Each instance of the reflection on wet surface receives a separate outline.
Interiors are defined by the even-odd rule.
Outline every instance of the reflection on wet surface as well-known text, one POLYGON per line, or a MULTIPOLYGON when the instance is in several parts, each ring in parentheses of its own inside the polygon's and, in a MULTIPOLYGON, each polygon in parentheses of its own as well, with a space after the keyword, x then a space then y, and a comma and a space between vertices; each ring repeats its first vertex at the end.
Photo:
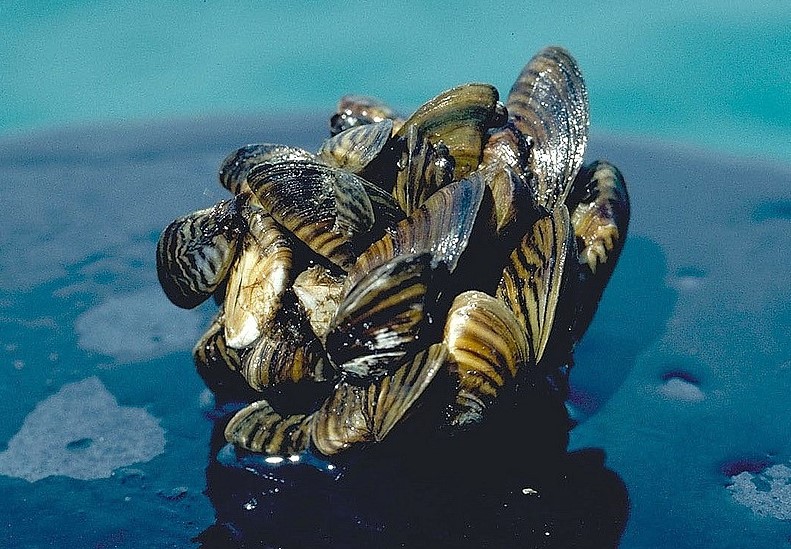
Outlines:
MULTIPOLYGON (((407 452, 373 450, 346 463, 334 464, 298 455, 273 464, 274 459, 235 453, 229 446, 221 447, 217 459, 212 458, 207 469, 207 492, 217 512, 217 521, 198 536, 202 548, 241 547, 449 547, 516 546, 549 548, 582 547, 615 547, 625 525, 628 512, 627 490, 617 474, 605 467, 603 452, 592 450, 545 455, 526 444, 500 452, 487 451, 458 453, 459 440, 443 451, 440 446, 409 456, 407 452)), ((224 443, 219 429, 214 438, 219 447, 224 443)))

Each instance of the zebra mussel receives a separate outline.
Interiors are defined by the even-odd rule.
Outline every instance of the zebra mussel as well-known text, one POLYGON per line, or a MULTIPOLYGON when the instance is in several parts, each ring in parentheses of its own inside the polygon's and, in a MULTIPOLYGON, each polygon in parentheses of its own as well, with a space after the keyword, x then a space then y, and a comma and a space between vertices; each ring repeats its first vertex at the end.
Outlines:
MULTIPOLYGON (((547 394, 558 401, 565 399, 574 346, 586 331, 622 248, 629 220, 629 201, 623 177, 615 167, 601 160, 583 166, 589 124, 587 91, 576 61, 561 47, 547 47, 528 61, 503 104, 495 87, 471 82, 435 96, 406 119, 378 100, 361 96, 344 96, 330 122, 331 135, 315 153, 286 145, 253 143, 230 154, 219 169, 220 183, 235 196, 215 206, 177 219, 164 230, 157 246, 157 269, 162 288, 176 306, 191 308, 214 295, 220 311, 193 351, 197 369, 219 399, 248 401, 226 424, 226 440, 249 451, 278 455, 312 451, 328 457, 384 441, 396 430, 422 437, 486 428, 498 406, 547 394)), ((542 421, 532 416, 517 421, 542 421)))

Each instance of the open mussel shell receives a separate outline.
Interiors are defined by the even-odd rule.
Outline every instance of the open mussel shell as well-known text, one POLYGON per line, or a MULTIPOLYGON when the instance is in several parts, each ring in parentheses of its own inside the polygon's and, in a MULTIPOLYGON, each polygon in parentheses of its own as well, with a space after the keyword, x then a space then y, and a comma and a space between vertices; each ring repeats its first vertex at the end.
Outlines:
POLYGON ((437 297, 439 281, 435 279, 435 266, 429 253, 398 256, 373 270, 350 289, 341 302, 326 336, 325 347, 333 363, 350 378, 363 379, 377 378, 389 373, 411 353, 429 322, 432 307, 437 297))
POLYGON ((330 127, 331 135, 336 135, 350 128, 380 122, 386 119, 394 120, 396 130, 403 121, 393 109, 380 100, 367 96, 350 94, 342 97, 338 104, 337 111, 330 120, 330 127))
POLYGON ((442 343, 432 345, 401 366, 392 374, 376 380, 367 385, 360 385, 343 381, 338 384, 334 393, 314 415, 311 432, 311 439, 314 447, 323 454, 329 456, 351 448, 355 445, 380 442, 401 422, 407 418, 444 364, 448 351, 442 343))
POLYGON ((498 91, 489 84, 470 83, 447 90, 418 108, 404 123, 395 135, 406 137, 411 125, 417 126, 419 132, 436 145, 442 140, 455 160, 455 179, 464 178, 479 165, 486 133, 489 128, 496 127, 505 123, 505 110, 498 101, 498 91))
POLYGON ((313 333, 304 311, 293 294, 289 292, 284 296, 270 329, 264 332, 243 355, 241 373, 253 389, 261 391, 282 383, 322 382, 333 378, 334 373, 327 361, 322 346, 313 333))
POLYGON ((345 171, 309 161, 290 161, 273 164, 257 165, 248 175, 248 183, 261 205, 275 220, 317 253, 324 257, 342 269, 348 270, 354 262, 358 251, 380 236, 374 228, 383 232, 386 224, 402 216, 391 198, 387 198, 387 194, 359 177, 345 171))
POLYGON ((565 49, 558 47, 548 47, 541 51, 528 62, 511 89, 506 105, 515 127, 532 141, 529 170, 533 175, 535 201, 549 210, 564 200, 581 165, 587 142, 589 123, 589 107, 586 87, 577 63, 565 49))
POLYGON ((315 155, 303 149, 285 145, 264 143, 246 145, 230 154, 223 160, 219 172, 219 179, 222 186, 235 194, 240 194, 249 190, 247 183, 247 175, 252 168, 260 164, 294 160, 312 160, 315 155))
POLYGON ((486 408, 494 402, 501 390, 513 381, 519 369, 529 365, 533 359, 524 329, 513 313, 501 300, 479 291, 468 291, 458 295, 452 303, 445 325, 443 341, 448 349, 448 366, 451 373, 457 380, 458 391, 455 401, 449 409, 448 420, 450 425, 457 426, 481 422, 486 408))
POLYGON ((571 212, 570 218, 579 249, 579 268, 578 309, 575 316, 574 335, 575 340, 581 338, 591 321, 603 292, 616 264, 625 241, 630 217, 629 199, 625 181, 620 171, 609 162, 597 161, 586 166, 579 172, 567 201, 571 212))
POLYGON ((343 282, 343 277, 334 275, 327 269, 319 265, 313 265, 300 273, 294 281, 292 288, 301 305, 305 310, 314 333, 321 341, 325 337, 343 296, 344 287, 343 282))
POLYGON ((529 346, 531 362, 538 363, 544 354, 553 327, 559 299, 571 271, 576 267, 573 234, 566 205, 561 204, 550 213, 536 221, 517 247, 511 253, 497 289, 497 295, 514 314, 526 333, 529 346))
POLYGON ((239 255, 230 272, 227 283, 224 303, 225 317, 225 338, 228 346, 239 349, 243 349, 259 338, 264 331, 269 330, 280 307, 282 299, 292 280, 291 272, 293 261, 291 244, 279 225, 261 209, 251 207, 246 209, 248 230, 244 237, 239 255))
POLYGON ((224 281, 231 267, 240 240, 246 229, 244 221, 239 212, 240 208, 237 199, 231 199, 219 203, 211 208, 197 211, 187 216, 178 218, 165 228, 158 241, 156 254, 158 279, 167 297, 176 305, 183 308, 193 308, 207 299, 224 281))
POLYGON ((312 415, 298 414, 283 416, 276 411, 265 399, 254 402, 237 412, 231 419, 227 425, 224 432, 227 441, 250 451, 272 455, 286 455, 297 454, 307 449, 310 441, 310 426, 312 422, 312 415))
POLYGON ((360 174, 383 150, 391 137, 393 126, 392 120, 385 119, 378 122, 352 127, 324 141, 317 153, 317 157, 333 167, 341 168, 356 174, 360 174))

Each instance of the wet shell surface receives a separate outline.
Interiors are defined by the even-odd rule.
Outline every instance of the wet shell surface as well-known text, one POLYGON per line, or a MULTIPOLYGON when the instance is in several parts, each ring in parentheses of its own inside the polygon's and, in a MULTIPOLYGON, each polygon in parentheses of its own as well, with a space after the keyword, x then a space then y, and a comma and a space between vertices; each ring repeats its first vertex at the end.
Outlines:
POLYGON ((587 87, 575 59, 561 47, 547 47, 534 56, 522 70, 503 104, 493 85, 468 83, 438 94, 405 118, 377 99, 359 95, 344 96, 330 120, 330 135, 315 153, 284 144, 261 143, 241 147, 221 162, 219 182, 235 196, 212 207, 178 218, 163 231, 157 247, 157 272, 165 294, 176 306, 192 308, 213 295, 221 309, 193 352, 197 370, 221 402, 244 402, 224 427, 227 441, 254 453, 285 455, 309 451, 331 457, 397 439, 410 452, 455 433, 497 431, 498 446, 510 439, 499 422, 515 413, 512 423, 543 421, 540 413, 523 419, 516 410, 525 402, 563 401, 574 346, 587 329, 623 246, 631 213, 624 175, 604 160, 583 166, 589 123, 587 87))

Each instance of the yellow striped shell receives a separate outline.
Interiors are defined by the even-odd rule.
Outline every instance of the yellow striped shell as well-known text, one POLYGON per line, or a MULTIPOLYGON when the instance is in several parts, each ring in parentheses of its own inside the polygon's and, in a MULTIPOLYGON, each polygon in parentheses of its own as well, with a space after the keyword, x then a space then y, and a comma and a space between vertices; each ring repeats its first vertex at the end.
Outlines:
POLYGON ((458 390, 455 401, 451 407, 449 421, 450 425, 463 425, 482 421, 486 408, 494 402, 502 389, 512 382, 520 368, 535 366, 534 359, 531 355, 525 332, 512 311, 500 300, 480 291, 469 291, 458 295, 452 305, 445 324, 443 341, 448 349, 448 367, 457 380, 458 390))

